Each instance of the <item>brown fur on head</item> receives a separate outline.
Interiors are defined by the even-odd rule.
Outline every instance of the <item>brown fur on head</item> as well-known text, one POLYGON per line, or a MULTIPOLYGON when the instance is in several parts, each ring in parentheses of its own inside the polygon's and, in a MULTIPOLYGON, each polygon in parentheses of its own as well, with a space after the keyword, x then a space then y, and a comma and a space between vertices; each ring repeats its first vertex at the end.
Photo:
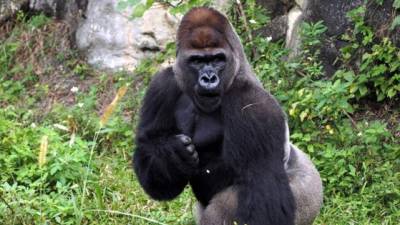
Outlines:
POLYGON ((197 107, 206 112, 211 112, 219 107, 223 96, 230 88, 236 77, 244 77, 239 79, 256 79, 255 76, 251 76, 251 70, 247 61, 239 38, 227 18, 221 13, 214 9, 205 7, 199 7, 191 10, 183 17, 177 33, 177 57, 173 69, 176 80, 181 90, 193 100, 197 107), (207 64, 207 70, 212 69, 219 79, 218 87, 213 90, 212 97, 207 97, 201 94, 202 87, 200 87, 200 69, 204 71, 207 64))
POLYGON ((226 33, 227 29, 230 25, 224 15, 217 11, 211 8, 203 7, 198 7, 190 10, 183 18, 179 27, 177 35, 178 48, 195 49, 210 48, 223 47, 226 42, 226 33))

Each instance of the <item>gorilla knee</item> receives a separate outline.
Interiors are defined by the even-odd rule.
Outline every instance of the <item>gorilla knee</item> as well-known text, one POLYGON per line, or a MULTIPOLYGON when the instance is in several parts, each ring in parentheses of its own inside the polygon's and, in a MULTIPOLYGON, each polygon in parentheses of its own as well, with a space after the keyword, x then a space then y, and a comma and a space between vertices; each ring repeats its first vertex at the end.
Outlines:
POLYGON ((288 162, 287 174, 290 182, 290 186, 294 196, 296 204, 296 208, 295 225, 308 225, 312 224, 315 219, 318 215, 322 205, 323 197, 323 189, 321 180, 318 172, 313 164, 306 154, 300 150, 295 146, 291 143, 290 154, 290 158, 288 162))
POLYGON ((234 215, 235 215, 238 203, 238 198, 237 191, 232 187, 230 187, 215 195, 210 202, 210 203, 202 212, 199 218, 198 218, 200 222, 199 225, 229 225, 233 224, 234 220, 234 215))

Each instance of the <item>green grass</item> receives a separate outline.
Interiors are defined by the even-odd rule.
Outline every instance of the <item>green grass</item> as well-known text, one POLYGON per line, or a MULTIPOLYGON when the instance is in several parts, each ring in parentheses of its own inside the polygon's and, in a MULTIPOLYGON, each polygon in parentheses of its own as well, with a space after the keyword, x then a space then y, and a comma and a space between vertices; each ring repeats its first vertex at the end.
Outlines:
MULTIPOLYGON (((131 158, 134 147, 134 133, 140 102, 151 76, 156 70, 155 66, 148 70, 149 66, 154 60, 145 61, 133 77, 131 73, 111 74, 93 70, 81 60, 76 53, 66 48, 58 51, 62 41, 66 41, 67 35, 57 36, 63 26, 40 15, 28 19, 23 16, 13 23, 6 25, 12 28, 11 32, 1 37, 0 80, 0 150, 0 224, 139 224, 193 224, 192 210, 194 199, 188 188, 178 199, 168 203, 153 201, 144 193, 134 175, 131 165, 131 158), (128 92, 118 103, 116 108, 104 127, 99 126, 100 118, 106 107, 113 99, 118 89, 129 83, 128 92), (39 167, 38 160, 42 136, 48 136, 49 140, 45 166, 39 167), (42 60, 35 61, 29 59, 44 56, 42 60), (78 92, 71 92, 72 87, 77 87, 78 92), (29 37, 27 42, 20 41, 24 37, 29 37), (49 45, 33 48, 41 43, 49 45), (64 86, 65 80, 71 83, 64 86)), ((172 54, 172 48, 164 54, 172 54)))
MULTIPOLYGON (((113 74, 93 69, 63 43, 67 36, 61 32, 64 27, 60 24, 42 16, 26 18, 21 14, 16 21, 6 25, 11 32, 7 34, 1 33, 0 40, 0 224, 169 224, 194 225, 192 210, 195 200, 189 187, 176 199, 169 202, 152 201, 143 191, 134 175, 131 164, 136 126, 141 101, 152 75, 158 70, 157 66, 165 59, 174 55, 174 45, 168 46, 167 50, 154 59, 143 61, 134 73, 121 72, 113 74), (120 88, 129 83, 128 92, 120 101, 104 127, 99 126, 101 116, 120 88), (41 138, 48 135, 48 149, 44 166, 38 165, 41 138), (71 92, 71 87, 77 87, 78 92, 71 92)), ((281 61, 288 53, 281 43, 271 43, 256 37, 250 41, 243 37, 247 54, 252 55, 250 61, 263 84, 278 98, 289 117, 292 141, 311 156, 321 174, 324 184, 324 205, 315 224, 396 224, 400 219, 400 135, 398 99, 388 96, 378 103, 372 96, 351 95, 350 85, 341 78, 350 76, 344 67, 341 74, 328 78, 323 76, 321 66, 308 43, 315 43, 315 36, 324 31, 322 24, 309 24, 305 31, 307 41, 304 50, 306 56, 289 63, 281 61), (369 103, 379 104, 379 108, 371 107, 369 103), (252 46, 257 46, 255 52, 252 46)), ((269 18, 260 16, 255 9, 246 9, 249 18, 261 23, 269 18)), ((232 20, 239 32, 245 34, 241 21, 232 20)), ((368 93, 374 93, 373 87, 368 86, 368 93)))

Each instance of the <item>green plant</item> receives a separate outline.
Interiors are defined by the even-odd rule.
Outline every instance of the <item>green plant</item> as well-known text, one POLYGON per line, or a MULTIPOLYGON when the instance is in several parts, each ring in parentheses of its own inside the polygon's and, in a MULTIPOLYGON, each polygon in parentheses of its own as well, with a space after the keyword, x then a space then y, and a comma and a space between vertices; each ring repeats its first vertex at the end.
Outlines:
POLYGON ((123 10, 129 7, 133 8, 132 9, 132 12, 131 17, 134 18, 143 16, 144 12, 151 7, 154 3, 158 3, 166 5, 170 7, 170 12, 175 14, 178 13, 182 13, 186 12, 192 8, 196 6, 203 6, 208 5, 212 2, 209 0, 184 0, 177 3, 173 1, 163 0, 148 0, 144 1, 134 0, 119 0, 117 5, 117 9, 119 10, 123 10))
POLYGON ((381 40, 377 39, 372 28, 366 25, 364 19, 365 5, 348 12, 348 17, 356 24, 352 33, 344 35, 343 39, 351 43, 341 49, 342 53, 342 59, 348 69, 356 71, 357 75, 344 77, 340 74, 336 75, 348 83, 350 83, 349 90, 358 99, 369 96, 376 96, 378 101, 389 99, 396 98, 400 92, 400 49, 393 45, 389 38, 385 37, 381 40), (357 63, 361 66, 354 67, 357 63))
MULTIPOLYGON (((396 27, 400 25, 400 15, 397 15, 393 20, 391 26, 390 25, 390 30, 392 30, 393 31, 396 27)), ((393 8, 397 10, 399 10, 400 8, 400 0, 394 0, 393 3, 393 8)))
POLYGON ((306 74, 312 78, 317 78, 323 74, 323 68, 321 62, 319 61, 320 51, 319 49, 322 45, 322 35, 327 31, 327 27, 323 23, 323 21, 319 21, 315 23, 311 23, 303 22, 300 32, 301 40, 301 54, 302 59, 301 61, 303 73, 306 74))

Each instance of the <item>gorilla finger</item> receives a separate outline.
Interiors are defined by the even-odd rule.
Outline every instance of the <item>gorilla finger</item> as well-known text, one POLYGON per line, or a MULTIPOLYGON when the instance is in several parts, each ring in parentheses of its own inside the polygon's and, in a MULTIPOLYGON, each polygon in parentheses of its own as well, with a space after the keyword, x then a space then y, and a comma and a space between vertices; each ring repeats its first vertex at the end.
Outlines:
POLYGON ((176 137, 185 145, 187 145, 191 143, 192 141, 190 137, 186 135, 182 134, 176 135, 176 137))
POLYGON ((192 144, 191 144, 187 146, 186 149, 190 154, 193 154, 195 151, 195 146, 192 144))
POLYGON ((194 151, 193 156, 192 154, 192 158, 193 158, 195 163, 198 164, 199 162, 199 157, 197 151, 194 151))
POLYGON ((186 148, 188 147, 176 147, 175 150, 176 154, 180 156, 180 158, 184 159, 182 160, 187 160, 191 157, 192 153, 189 152, 191 151, 186 148))

